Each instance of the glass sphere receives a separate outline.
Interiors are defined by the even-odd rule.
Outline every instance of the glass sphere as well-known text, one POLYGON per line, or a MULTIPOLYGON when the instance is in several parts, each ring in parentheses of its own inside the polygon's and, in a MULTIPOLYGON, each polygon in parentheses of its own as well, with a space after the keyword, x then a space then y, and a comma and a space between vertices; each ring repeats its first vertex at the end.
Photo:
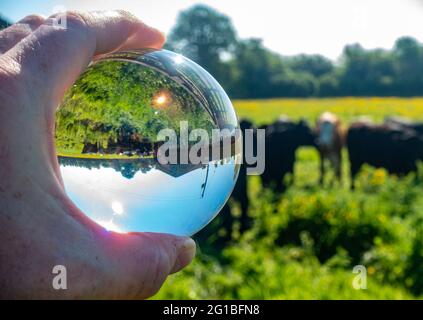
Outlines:
POLYGON ((109 54, 93 62, 67 93, 56 114, 56 148, 62 177, 66 192, 76 205, 90 218, 108 230, 119 232, 160 232, 181 235, 193 235, 213 219, 226 202, 235 184, 238 175, 242 144, 235 112, 227 95, 214 78, 202 68, 187 58, 167 50, 143 49, 109 54))

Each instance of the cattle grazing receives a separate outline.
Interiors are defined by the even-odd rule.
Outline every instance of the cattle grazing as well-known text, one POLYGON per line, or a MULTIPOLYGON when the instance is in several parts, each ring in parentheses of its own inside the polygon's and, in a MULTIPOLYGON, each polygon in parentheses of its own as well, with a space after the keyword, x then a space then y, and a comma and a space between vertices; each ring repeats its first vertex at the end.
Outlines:
POLYGON ((344 143, 344 133, 342 128, 340 119, 335 115, 329 112, 325 112, 317 119, 315 131, 317 147, 319 152, 320 160, 320 184, 324 184, 325 168, 325 163, 327 159, 332 166, 339 181, 341 181, 342 163, 342 150, 344 143))
POLYGON ((313 132, 307 123, 303 119, 296 123, 285 119, 282 121, 278 121, 266 127, 265 152, 265 170, 261 176, 262 182, 264 187, 272 187, 278 192, 283 192, 287 189, 284 180, 285 176, 290 173, 293 178, 295 157, 296 150, 301 146, 315 146, 315 137, 313 132))
POLYGON ((423 156, 423 141, 416 133, 411 130, 403 130, 386 125, 378 125, 360 122, 355 122, 350 127, 347 134, 347 145, 350 163, 351 181, 351 188, 354 189, 354 179, 363 164, 368 164, 372 166, 384 168, 391 174, 404 175, 417 170, 416 161, 423 156))

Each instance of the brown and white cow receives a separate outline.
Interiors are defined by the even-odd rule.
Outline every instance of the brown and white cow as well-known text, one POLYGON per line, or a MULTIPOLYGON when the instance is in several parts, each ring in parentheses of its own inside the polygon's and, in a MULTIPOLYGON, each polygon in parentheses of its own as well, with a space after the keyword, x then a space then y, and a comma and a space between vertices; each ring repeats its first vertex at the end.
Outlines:
POLYGON ((316 127, 317 145, 320 157, 320 183, 323 185, 325 173, 325 164, 326 160, 329 160, 335 172, 336 177, 341 181, 342 159, 342 148, 344 144, 344 133, 342 128, 340 119, 332 113, 328 112, 324 112, 317 120, 316 127))

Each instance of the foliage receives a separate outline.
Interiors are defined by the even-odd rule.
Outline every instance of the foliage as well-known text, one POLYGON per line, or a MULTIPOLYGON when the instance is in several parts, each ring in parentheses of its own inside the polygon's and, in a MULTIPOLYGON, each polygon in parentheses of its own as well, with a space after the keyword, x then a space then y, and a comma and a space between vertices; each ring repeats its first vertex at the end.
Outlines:
POLYGON ((165 48, 178 52, 182 52, 188 57, 195 61, 211 73, 215 75, 220 82, 224 82, 228 75, 225 66, 220 61, 221 57, 228 54, 233 50, 236 43, 236 32, 231 22, 230 18, 205 5, 198 4, 180 13, 175 26, 169 35, 165 48))
POLYGON ((137 135, 138 139, 144 139, 154 142, 157 138, 157 134, 161 129, 173 128, 178 135, 180 128, 180 121, 188 121, 189 129, 200 128, 211 130, 214 126, 212 120, 208 114, 196 101, 190 93, 175 81, 152 69, 133 63, 118 61, 97 62, 84 73, 66 95, 56 117, 56 144, 60 153, 80 153, 86 143, 95 144, 105 148, 126 136, 137 135), (165 103, 157 104, 158 97, 164 97, 165 103))
POLYGON ((12 24, 5 18, 1 15, 0 16, 0 30, 6 28, 10 25, 12 24))

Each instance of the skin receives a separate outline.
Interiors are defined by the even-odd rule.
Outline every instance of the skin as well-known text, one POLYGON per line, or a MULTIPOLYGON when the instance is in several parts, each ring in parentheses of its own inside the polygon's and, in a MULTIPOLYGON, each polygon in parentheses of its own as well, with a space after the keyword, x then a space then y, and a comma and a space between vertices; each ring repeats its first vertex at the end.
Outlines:
POLYGON ((71 299, 80 298, 109 299, 146 298, 156 293, 169 274, 179 271, 191 261, 195 254, 195 242, 190 238, 154 233, 142 233, 120 234, 106 231, 85 216, 65 194, 54 147, 54 113, 64 94, 95 56, 118 50, 148 47, 160 48, 165 40, 163 35, 126 12, 120 11, 86 13, 70 12, 53 16, 46 19, 38 16, 29 16, 0 32, 0 139, 0 298, 25 299, 71 299), (67 290, 53 290, 52 281, 55 276, 52 272, 54 265, 64 265, 67 271, 67 290), (66 28, 53 24, 55 18, 63 18, 65 14, 67 23, 66 28))

